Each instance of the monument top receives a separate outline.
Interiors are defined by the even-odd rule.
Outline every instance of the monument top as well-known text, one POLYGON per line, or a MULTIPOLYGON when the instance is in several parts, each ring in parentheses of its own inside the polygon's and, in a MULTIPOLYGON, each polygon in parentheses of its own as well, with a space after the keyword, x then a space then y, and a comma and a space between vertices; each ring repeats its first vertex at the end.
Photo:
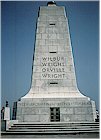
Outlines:
POLYGON ((46 4, 49 6, 51 6, 55 5, 56 7, 56 2, 54 1, 50 1, 46 4))

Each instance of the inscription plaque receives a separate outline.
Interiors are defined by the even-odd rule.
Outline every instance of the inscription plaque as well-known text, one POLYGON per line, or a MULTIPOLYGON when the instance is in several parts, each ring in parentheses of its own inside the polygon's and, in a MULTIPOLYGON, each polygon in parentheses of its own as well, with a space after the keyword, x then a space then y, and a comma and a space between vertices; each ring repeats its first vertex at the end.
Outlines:
POLYGON ((42 66, 41 70, 42 74, 41 75, 41 79, 45 78, 48 79, 46 78, 51 79, 64 79, 65 75, 65 71, 66 73, 65 69, 64 65, 65 67, 65 60, 64 62, 65 58, 66 57, 42 57, 41 66, 42 66))

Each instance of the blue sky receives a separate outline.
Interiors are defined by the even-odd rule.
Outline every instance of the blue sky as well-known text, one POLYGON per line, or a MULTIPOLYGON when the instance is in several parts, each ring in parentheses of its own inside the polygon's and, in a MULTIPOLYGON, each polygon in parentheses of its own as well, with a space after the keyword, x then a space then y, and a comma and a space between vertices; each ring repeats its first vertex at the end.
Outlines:
MULTIPOLYGON (((21 1, 15 1, 9 2, 11 1, 2 2, 1 9, 1 43, 2 47, 1 50, 2 78, 1 76, 2 87, 1 91, 2 91, 1 95, 2 105, 3 107, 5 105, 5 101, 8 100, 10 106, 12 106, 13 102, 16 101, 23 96, 29 91, 31 83, 32 58, 34 49, 35 37, 36 25, 38 14, 39 6, 46 6, 48 2, 44 1, 21 1)), ((72 2, 65 1, 56 2, 58 6, 65 6, 67 15, 69 20, 70 32, 72 44, 73 53, 76 72, 77 83, 80 91, 85 95, 90 97, 91 99, 96 101, 97 108, 99 108, 99 2, 95 1, 91 2, 86 1, 82 2, 82 1, 75 2, 71 1, 72 2)))

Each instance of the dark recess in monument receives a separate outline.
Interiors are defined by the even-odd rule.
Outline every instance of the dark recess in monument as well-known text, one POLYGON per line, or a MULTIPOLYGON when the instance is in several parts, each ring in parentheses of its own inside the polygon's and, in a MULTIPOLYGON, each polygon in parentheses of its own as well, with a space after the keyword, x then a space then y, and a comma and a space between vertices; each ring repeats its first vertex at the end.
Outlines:
POLYGON ((54 24, 48 24, 51 25, 56 25, 54 24))
POLYGON ((56 82, 52 82, 49 84, 59 84, 56 82))
POLYGON ((58 53, 56 52, 48 52, 51 53, 58 53))
POLYGON ((51 107, 50 110, 50 121, 53 122, 59 122, 60 120, 60 108, 58 107, 51 107))

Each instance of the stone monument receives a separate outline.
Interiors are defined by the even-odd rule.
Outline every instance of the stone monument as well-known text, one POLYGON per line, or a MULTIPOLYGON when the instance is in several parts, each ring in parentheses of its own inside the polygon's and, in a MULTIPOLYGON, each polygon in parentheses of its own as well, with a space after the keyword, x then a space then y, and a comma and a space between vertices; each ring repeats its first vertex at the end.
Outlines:
POLYGON ((83 95, 78 89, 77 85, 74 65, 72 52, 70 36, 68 22, 68 18, 66 17, 65 8, 62 6, 57 6, 55 2, 48 2, 48 6, 42 6, 40 7, 36 33, 35 50, 33 62, 32 76, 31 85, 29 92, 17 102, 17 112, 16 119, 20 122, 86 122, 84 121, 90 122, 94 122, 96 118, 96 109, 95 102, 90 99, 90 98, 83 95))

